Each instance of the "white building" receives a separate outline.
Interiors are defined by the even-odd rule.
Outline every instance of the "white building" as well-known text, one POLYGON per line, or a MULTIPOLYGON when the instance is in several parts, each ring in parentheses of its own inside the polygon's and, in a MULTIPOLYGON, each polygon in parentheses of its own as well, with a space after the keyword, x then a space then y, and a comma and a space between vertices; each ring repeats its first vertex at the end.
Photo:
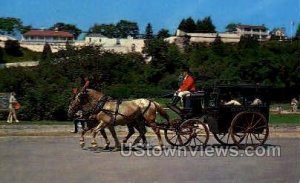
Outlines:
POLYGON ((237 25, 235 33, 240 36, 248 36, 255 37, 260 41, 265 41, 270 39, 270 34, 266 27, 263 25, 259 26, 247 25, 237 25))
POLYGON ((134 39, 133 37, 129 36, 126 38, 109 38, 104 36, 100 34, 93 33, 88 35, 85 38, 85 44, 88 45, 99 45, 103 46, 104 49, 108 50, 112 50, 112 51, 125 53, 132 52, 142 52, 142 50, 144 46, 144 39, 134 39))
POLYGON ((73 43, 74 42, 74 38, 73 34, 69 33, 70 32, 51 30, 46 30, 40 29, 42 30, 31 30, 23 34, 22 38, 20 42, 20 46, 23 47, 27 48, 33 51, 42 52, 45 44, 48 43, 51 47, 52 52, 55 52, 61 49, 65 48, 67 42, 73 43))

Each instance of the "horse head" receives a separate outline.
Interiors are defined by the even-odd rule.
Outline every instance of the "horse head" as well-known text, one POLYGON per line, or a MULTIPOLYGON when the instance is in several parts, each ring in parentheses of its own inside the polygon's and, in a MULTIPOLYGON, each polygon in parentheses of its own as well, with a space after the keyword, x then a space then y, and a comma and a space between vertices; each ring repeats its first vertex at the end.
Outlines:
POLYGON ((88 103, 88 96, 87 92, 80 92, 76 94, 75 94, 69 105, 68 111, 68 115, 70 118, 74 116, 74 115, 77 111, 82 109, 82 106, 88 103))
POLYGON ((68 115, 70 118, 74 116, 74 115, 78 110, 87 111, 92 109, 92 108, 97 102, 103 95, 102 93, 91 89, 86 89, 88 90, 82 91, 80 92, 75 95, 70 103, 68 111, 68 115))

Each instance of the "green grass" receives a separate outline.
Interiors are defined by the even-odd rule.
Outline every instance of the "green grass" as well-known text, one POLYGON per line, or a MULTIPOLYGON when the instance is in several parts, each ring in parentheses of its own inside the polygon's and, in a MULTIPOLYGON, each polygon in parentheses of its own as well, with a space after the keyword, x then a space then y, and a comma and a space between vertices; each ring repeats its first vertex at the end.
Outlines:
POLYGON ((300 114, 270 114, 269 120, 269 124, 287 124, 300 125, 300 114))
POLYGON ((23 54, 23 56, 19 57, 12 56, 5 53, 5 51, 3 51, 4 55, 3 56, 4 63, 12 63, 16 62, 33 61, 38 61, 40 59, 41 55, 41 53, 32 51, 28 49, 24 48, 21 48, 21 50, 23 54))

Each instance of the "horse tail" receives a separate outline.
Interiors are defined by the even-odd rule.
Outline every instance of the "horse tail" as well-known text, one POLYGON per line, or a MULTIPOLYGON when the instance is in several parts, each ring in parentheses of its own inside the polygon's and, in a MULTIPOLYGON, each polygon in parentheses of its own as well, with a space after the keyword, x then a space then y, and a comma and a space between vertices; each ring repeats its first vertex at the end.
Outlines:
POLYGON ((154 101, 153 102, 156 108, 156 111, 164 118, 169 122, 169 118, 170 118, 165 109, 162 108, 159 103, 158 103, 154 101))

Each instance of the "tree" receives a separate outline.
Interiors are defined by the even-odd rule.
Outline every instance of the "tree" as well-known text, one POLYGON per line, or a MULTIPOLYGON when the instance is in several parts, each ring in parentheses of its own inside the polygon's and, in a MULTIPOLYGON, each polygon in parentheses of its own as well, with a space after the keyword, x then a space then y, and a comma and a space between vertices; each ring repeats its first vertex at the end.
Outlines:
POLYGON ((20 30, 22 27, 22 21, 20 19, 16 18, 8 17, 7 18, 3 17, 5 18, 0 18, 0 34, 14 34, 16 30, 20 30))
POLYGON ((21 51, 19 42, 15 40, 7 40, 5 43, 5 52, 10 55, 15 56, 17 56, 18 57, 23 55, 22 51, 21 51))
POLYGON ((4 62, 3 57, 4 54, 3 49, 4 48, 0 47, 0 63, 3 63, 4 62))
POLYGON ((238 44, 238 47, 241 49, 254 49, 258 48, 259 44, 257 38, 250 36, 241 36, 240 40, 238 44))
POLYGON ((53 26, 49 28, 51 30, 66 31, 74 35, 74 38, 77 39, 79 35, 82 31, 75 26, 76 25, 71 24, 67 24, 60 22, 57 23, 53 25, 53 26))
POLYGON ((217 35, 214 41, 210 44, 212 48, 213 51, 218 55, 222 56, 224 53, 224 43, 222 41, 220 36, 218 35, 217 35))
POLYGON ((227 32, 233 32, 237 30, 236 28, 238 24, 239 25, 239 23, 237 24, 235 23, 229 23, 225 28, 227 32))
POLYGON ((116 26, 113 24, 96 24, 88 30, 90 31, 88 32, 94 33, 98 33, 109 38, 119 37, 118 34, 118 32, 116 26))
POLYGON ((190 18, 184 19, 182 20, 178 27, 178 29, 183 31, 185 32, 189 32, 191 33, 196 31, 196 26, 195 21, 191 18, 193 17, 188 17, 190 18))
POLYGON ((159 30, 157 34, 157 38, 162 39, 169 37, 170 37, 169 30, 165 29, 160 29, 162 30, 159 30))
POLYGON ((300 24, 298 24, 295 36, 299 39, 300 39, 300 24))
POLYGON ((50 46, 47 42, 44 46, 43 51, 41 56, 41 60, 43 61, 49 59, 52 53, 52 51, 50 46))
POLYGON ((198 20, 196 24, 196 32, 205 33, 213 33, 217 32, 215 30, 215 26, 213 24, 210 16, 208 16, 201 20, 198 20))
POLYGON ((145 39, 151 39, 155 36, 153 36, 153 32, 152 27, 150 23, 148 23, 145 30, 145 39))
POLYGON ((118 34, 117 36, 121 38, 125 38, 129 36, 131 36, 135 38, 137 37, 139 33, 139 29, 137 23, 135 22, 133 22, 125 20, 120 20, 116 25, 117 31, 118 29, 118 34))

